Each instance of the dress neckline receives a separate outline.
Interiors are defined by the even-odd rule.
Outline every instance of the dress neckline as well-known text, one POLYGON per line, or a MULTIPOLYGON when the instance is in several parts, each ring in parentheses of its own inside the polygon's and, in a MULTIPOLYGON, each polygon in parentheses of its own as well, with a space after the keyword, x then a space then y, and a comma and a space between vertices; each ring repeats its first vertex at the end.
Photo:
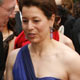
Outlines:
POLYGON ((27 51, 27 55, 29 59, 31 62, 32 68, 31 66, 32 70, 32 71, 34 75, 34 76, 36 79, 37 80, 61 80, 61 79, 50 76, 40 77, 36 77, 33 64, 32 61, 30 54, 30 52, 28 46, 30 45, 26 45, 25 48, 27 51))
POLYGON ((39 78, 36 78, 40 80, 43 79, 48 79, 52 80, 53 79, 57 80, 61 80, 61 79, 53 77, 43 77, 39 78))
MULTIPOLYGON (((33 62, 32 64, 34 75, 37 79, 38 80, 48 79, 53 80, 61 80, 61 79, 53 77, 47 76, 49 77, 45 76, 47 77, 42 77, 40 78, 36 77, 34 70, 33 62)), ((27 48, 29 56, 31 60, 31 63, 32 61, 29 50, 28 46, 30 45, 27 45, 27 48)))

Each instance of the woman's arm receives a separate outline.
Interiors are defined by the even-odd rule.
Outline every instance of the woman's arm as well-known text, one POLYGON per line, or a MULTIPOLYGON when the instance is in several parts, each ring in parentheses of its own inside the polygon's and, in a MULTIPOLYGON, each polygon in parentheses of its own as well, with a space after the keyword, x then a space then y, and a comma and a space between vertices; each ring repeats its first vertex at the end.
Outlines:
POLYGON ((13 75, 12 70, 13 72, 13 66, 15 62, 16 58, 17 55, 19 50, 21 49, 19 48, 20 49, 16 49, 11 52, 8 56, 6 66, 6 79, 9 80, 13 80, 13 75))

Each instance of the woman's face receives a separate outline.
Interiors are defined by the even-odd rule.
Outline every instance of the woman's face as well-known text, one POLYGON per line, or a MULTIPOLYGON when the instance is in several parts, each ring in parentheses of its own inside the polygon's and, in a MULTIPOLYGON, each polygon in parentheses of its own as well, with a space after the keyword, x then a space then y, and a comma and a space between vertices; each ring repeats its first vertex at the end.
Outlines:
POLYGON ((53 22, 53 19, 49 19, 49 21, 47 18, 42 11, 43 10, 41 10, 38 8, 34 6, 29 7, 25 7, 25 5, 22 10, 22 16, 23 28, 26 35, 27 39, 29 39, 29 41, 33 42, 31 43, 36 43, 41 41, 45 39, 50 37, 50 28, 53 24, 54 20, 53 22))

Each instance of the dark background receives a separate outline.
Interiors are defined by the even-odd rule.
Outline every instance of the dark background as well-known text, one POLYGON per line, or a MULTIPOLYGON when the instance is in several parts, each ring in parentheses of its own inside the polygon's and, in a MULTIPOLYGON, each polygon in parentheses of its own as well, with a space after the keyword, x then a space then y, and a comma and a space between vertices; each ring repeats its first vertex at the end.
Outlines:
POLYGON ((79 1, 80 1, 80 0, 73 0, 74 2, 79 1))

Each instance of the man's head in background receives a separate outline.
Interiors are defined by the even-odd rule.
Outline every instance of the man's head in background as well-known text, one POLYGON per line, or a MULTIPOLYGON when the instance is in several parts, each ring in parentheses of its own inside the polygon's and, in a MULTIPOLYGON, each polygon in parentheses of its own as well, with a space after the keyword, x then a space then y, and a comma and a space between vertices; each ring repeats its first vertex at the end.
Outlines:
POLYGON ((73 0, 55 0, 56 4, 59 5, 60 5, 64 8, 71 14, 73 14, 73 0))
POLYGON ((13 12, 15 8, 16 0, 0 0, 0 29, 1 31, 3 27, 6 23, 7 24, 8 21, 10 16, 13 12))

